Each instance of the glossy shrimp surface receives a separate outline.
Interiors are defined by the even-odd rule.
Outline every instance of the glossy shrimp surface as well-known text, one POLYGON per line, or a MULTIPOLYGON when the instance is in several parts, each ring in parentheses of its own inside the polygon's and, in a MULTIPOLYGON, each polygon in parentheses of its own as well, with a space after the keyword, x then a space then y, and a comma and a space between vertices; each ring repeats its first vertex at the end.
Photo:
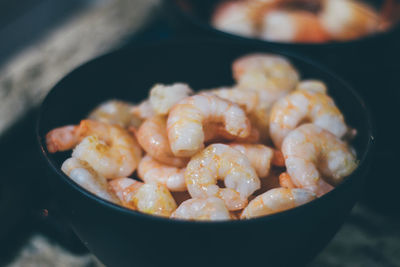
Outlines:
POLYGON ((233 143, 229 146, 239 151, 245 155, 248 159, 255 170, 259 178, 264 178, 268 176, 270 170, 271 164, 274 154, 273 149, 261 144, 241 144, 233 143))
MULTIPOLYGON (((86 162, 98 173, 107 178, 116 178, 129 176, 136 168, 141 157, 141 149, 134 138, 124 129, 116 125, 112 125, 90 120, 83 120, 77 128, 76 132, 77 140, 82 140, 75 148, 72 154, 72 156, 86 162)), ((73 148, 73 144, 70 148, 73 148)))
POLYGON ((61 170, 74 181, 81 186, 87 190, 103 199, 107 200, 114 203, 119 204, 120 202, 116 196, 111 192, 110 193, 106 178, 99 174, 85 162, 80 160, 76 158, 68 158, 62 165, 61 170))
POLYGON ((290 209, 304 204, 316 198, 315 194, 307 190, 302 189, 274 188, 260 195, 253 199, 243 211, 241 215, 241 219, 247 219, 271 214, 290 209))
POLYGON ((212 144, 194 156, 188 164, 185 173, 185 181, 190 195, 194 198, 204 198, 212 196, 216 196, 222 198, 229 210, 237 210, 243 208, 247 203, 247 198, 255 191, 260 188, 260 181, 254 169, 246 156, 237 150, 226 145, 220 144, 212 144), (218 179, 223 180, 225 184, 226 188, 220 188, 217 184, 218 179))
POLYGON ((236 104, 222 99, 214 95, 204 94, 200 94, 183 99, 171 109, 167 122, 167 127, 168 137, 172 151, 176 156, 183 157, 193 156, 192 155, 204 148, 204 132, 203 125, 209 123, 220 123, 228 134, 238 137, 244 138, 250 135, 251 129, 250 123, 244 111, 236 104))
POLYGON ((357 161, 354 152, 347 144, 331 133, 313 124, 305 124, 300 126, 288 134, 284 140, 282 146, 282 152, 284 156, 288 174, 290 175, 292 181, 296 187, 307 189, 315 193, 320 196, 334 188, 330 184, 336 185, 355 170, 357 166, 357 161))
POLYGON ((177 167, 182 167, 186 165, 188 161, 188 158, 177 157, 173 154, 170 145, 167 134, 166 122, 166 118, 162 116, 153 116, 153 117, 146 119, 141 125, 136 133, 137 140, 143 149, 153 158, 161 162, 162 163, 177 167))
POLYGON ((140 162, 138 168, 138 175, 144 182, 149 183, 160 183, 164 185, 171 191, 178 192, 187 190, 184 177, 185 168, 179 168, 163 164, 157 161, 147 154, 140 162))
POLYGON ((228 220, 232 219, 230 213, 225 205, 224 201, 216 197, 211 197, 207 198, 200 198, 190 199, 185 201, 172 213, 171 218, 179 219, 192 220, 205 220, 209 221, 228 220))
POLYGON ((303 122, 311 122, 331 132, 340 138, 344 136, 348 129, 345 123, 344 118, 341 112, 335 104, 332 98, 322 91, 322 87, 318 87, 309 82, 304 85, 300 85, 300 89, 294 91, 276 102, 272 108, 270 118, 270 135, 275 145, 280 148, 283 140, 290 132, 303 122))
POLYGON ((152 107, 155 113, 159 115, 167 115, 172 107, 174 105, 178 102, 184 98, 188 97, 189 95, 194 94, 190 87, 186 84, 182 83, 174 83, 176 84, 169 85, 157 84, 151 89, 150 94, 149 100, 152 107))
POLYGON ((169 217, 176 208, 176 203, 171 194, 165 186, 160 184, 145 184, 129 178, 118 178, 120 179, 115 179, 109 182, 110 187, 120 199, 123 205, 124 206, 131 209, 137 210, 144 213, 166 217, 169 217))

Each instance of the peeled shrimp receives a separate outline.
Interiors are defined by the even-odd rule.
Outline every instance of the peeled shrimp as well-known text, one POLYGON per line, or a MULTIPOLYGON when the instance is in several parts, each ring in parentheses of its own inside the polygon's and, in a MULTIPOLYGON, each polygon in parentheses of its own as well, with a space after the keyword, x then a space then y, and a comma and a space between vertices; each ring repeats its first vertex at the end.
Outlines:
POLYGON ((225 1, 218 6, 213 15, 212 22, 213 26, 220 30, 231 33, 251 37, 256 35, 256 28, 254 27, 254 23, 250 13, 251 11, 250 7, 246 1, 225 1))
POLYGON ((79 133, 79 127, 73 125, 69 125, 54 129, 50 131, 46 134, 46 146, 49 152, 52 153, 69 150, 77 145, 81 139, 79 133))
POLYGON ((235 149, 223 144, 212 144, 194 156, 187 165, 185 173, 185 181, 190 195, 194 198, 204 198, 212 196, 220 197, 225 203, 229 210, 235 210, 242 209, 247 203, 247 198, 255 191, 260 188, 260 181, 253 167, 245 155, 235 149), (226 188, 219 188, 217 184, 218 178, 224 181, 226 188))
POLYGON ((194 220, 206 220, 211 221, 224 220, 228 220, 232 219, 230 213, 226 207, 224 201, 216 197, 210 197, 208 198, 204 198, 190 199, 185 201, 172 213, 171 218, 179 219, 194 220))
POLYGON ((152 106, 149 100, 145 100, 139 104, 134 106, 131 108, 131 115, 141 120, 144 120, 153 116, 156 115, 155 111, 154 111, 152 106))
POLYGON ((250 202, 248 206, 244 209, 241 215, 241 219, 247 219, 255 217, 263 216, 275 213, 293 208, 302 205, 316 198, 315 194, 309 191, 302 189, 294 188, 296 189, 282 188, 274 188, 258 196, 250 202))
POLYGON ((129 176, 136 168, 141 157, 141 150, 135 139, 125 130, 119 126, 91 120, 82 120, 79 126, 71 126, 58 128, 51 131, 46 135, 47 146, 50 152, 55 152, 59 150, 67 150, 72 148, 77 145, 73 152, 72 156, 81 160, 85 161, 97 172, 107 178, 116 178, 129 176))
POLYGON ((296 188, 296 187, 293 183, 290 176, 287 172, 284 172, 279 175, 279 183, 281 187, 290 188, 296 188))
POLYGON ((176 208, 176 203, 171 194, 165 186, 160 184, 144 184, 133 179, 127 178, 120 178, 108 182, 111 188, 120 199, 123 205, 128 208, 140 211, 141 212, 165 217, 169 217, 176 208))
POLYGON ((239 151, 245 155, 248 159, 255 170, 259 178, 264 178, 268 176, 270 170, 271 162, 273 158, 274 154, 274 150, 264 145, 258 144, 238 144, 232 143, 234 144, 230 144, 231 147, 239 151))
POLYGON ((257 90, 263 92, 260 96, 260 101, 266 108, 278 99, 294 89, 299 80, 299 75, 295 68, 291 64, 288 60, 282 57, 270 54, 260 54, 252 54, 246 55, 235 60, 232 66, 234 79, 238 82, 238 88, 257 90))
POLYGON ((88 117, 89 119, 111 124, 117 124, 120 126, 125 128, 129 126, 133 126, 136 127, 140 125, 141 119, 137 117, 132 115, 131 111, 133 104, 118 100, 110 100, 101 104, 97 107, 90 113, 88 117))
POLYGON ((142 148, 152 157, 162 163, 173 166, 177 167, 181 167, 185 166, 188 161, 188 158, 183 158, 177 157, 172 153, 169 142, 167 134, 166 121, 165 117, 158 116, 154 116, 149 118, 143 122, 136 134, 137 139, 142 148))
POLYGON ((92 193, 101 198, 117 204, 121 203, 116 196, 110 191, 108 186, 107 181, 103 176, 99 174, 85 162, 75 158, 68 158, 62 165, 61 170, 74 181, 81 186, 92 193))
POLYGON ((307 189, 315 193, 320 196, 328 192, 333 188, 330 184, 336 185, 353 172, 357 166, 357 161, 354 153, 348 145, 330 132, 321 128, 314 124, 303 124, 288 134, 284 140, 282 146, 282 152, 284 156, 288 174, 290 175, 292 181, 296 187, 307 189))
POLYGON ((324 27, 334 40, 345 40, 356 39, 371 33, 377 32, 382 21, 377 13, 370 7, 362 3, 350 0, 322 0, 323 6, 320 16, 320 19, 324 27))
POLYGON ((171 191, 186 191, 186 186, 184 176, 185 169, 182 169, 166 165, 158 162, 148 155, 146 155, 140 162, 138 168, 138 176, 143 179, 144 182, 149 183, 160 183, 164 185, 171 191))
POLYGON ((155 113, 159 115, 167 115, 172 106, 184 98, 187 97, 193 93, 191 89, 187 84, 179 83, 174 84, 170 85, 157 84, 151 89, 149 99, 151 105, 155 113))
POLYGON ((250 113, 258 106, 259 98, 258 92, 255 90, 250 90, 250 89, 245 91, 237 88, 221 87, 222 88, 218 88, 206 91, 204 92, 214 94, 221 98, 232 102, 237 104, 248 114, 250 113))
POLYGON ((312 86, 300 85, 301 90, 297 90, 277 101, 272 108, 270 118, 270 135, 276 147, 280 147, 285 136, 297 126, 304 121, 313 123, 331 132, 340 138, 344 136, 348 129, 344 121, 344 117, 331 98, 325 93, 320 92, 312 86), (311 90, 307 90, 306 88, 311 88, 311 90))
POLYGON ((330 37, 322 25, 322 24, 317 16, 311 12, 298 10, 297 11, 281 10, 278 9, 266 12, 262 19, 262 23, 260 36, 263 39, 281 42, 292 42, 315 43, 324 42, 328 41, 330 37))
POLYGON ((206 94, 200 94, 183 99, 172 108, 168 117, 167 124, 168 139, 169 139, 172 152, 177 156, 182 157, 187 157, 193 155, 204 147, 204 134, 203 125, 209 123, 218 123, 222 124, 227 133, 236 137, 245 138, 250 135, 251 129, 250 123, 244 111, 238 105, 220 98, 214 95, 206 94))

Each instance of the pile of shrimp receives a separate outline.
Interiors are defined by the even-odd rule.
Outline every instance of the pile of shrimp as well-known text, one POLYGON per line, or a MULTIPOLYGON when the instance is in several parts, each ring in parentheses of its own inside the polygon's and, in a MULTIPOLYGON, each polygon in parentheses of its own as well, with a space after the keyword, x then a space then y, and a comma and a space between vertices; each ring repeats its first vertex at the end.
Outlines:
POLYGON ((380 13, 369 5, 360 2, 356 0, 232 0, 230 1, 223 1, 216 6, 211 20, 211 24, 218 29, 227 32, 248 37, 281 42, 320 43, 331 41, 343 41, 356 39, 368 35, 387 30, 394 21, 390 13, 392 0, 387 0, 380 13))
POLYGON ((52 130, 46 134, 47 149, 50 153, 72 150, 71 156, 62 165, 61 170, 83 188, 106 200, 140 212, 177 219, 194 220, 239 220, 268 215, 296 207, 323 195, 330 191, 357 168, 356 152, 348 143, 357 132, 346 124, 343 114, 329 95, 327 86, 320 80, 300 80, 300 74, 288 60, 280 56, 269 54, 249 54, 236 59, 232 65, 235 85, 202 90, 196 93, 185 83, 177 83, 170 85, 156 84, 150 91, 149 98, 137 105, 119 100, 110 100, 101 104, 77 125, 67 125, 52 130))

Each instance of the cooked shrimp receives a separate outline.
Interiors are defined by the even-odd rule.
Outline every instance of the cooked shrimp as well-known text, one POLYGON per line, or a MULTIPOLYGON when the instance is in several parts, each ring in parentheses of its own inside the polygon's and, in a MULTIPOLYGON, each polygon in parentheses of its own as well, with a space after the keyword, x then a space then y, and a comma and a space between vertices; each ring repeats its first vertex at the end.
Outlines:
POLYGON ((248 206, 242 211, 241 219, 247 219, 255 217, 263 216, 279 212, 293 208, 302 205, 316 198, 315 194, 309 191, 302 189, 294 188, 296 189, 282 188, 274 188, 258 196, 250 202, 248 206))
POLYGON ((145 100, 139 104, 134 106, 131 108, 131 112, 132 116, 133 116, 140 119, 140 120, 144 120, 148 118, 152 117, 155 115, 155 111, 154 111, 152 106, 149 100, 145 100))
POLYGON ((230 101, 239 105, 246 113, 247 114, 251 113, 259 104, 259 94, 256 90, 252 90, 250 89, 245 91, 234 87, 235 88, 225 87, 223 87, 219 88, 213 89, 204 92, 214 94, 223 99, 230 101))
POLYGON ((155 113, 159 115, 167 115, 172 107, 174 105, 178 102, 184 98, 194 93, 193 92, 190 87, 186 84, 180 83, 174 83, 176 84, 169 85, 157 84, 151 89, 149 99, 151 105, 155 113))
POLYGON ((307 189, 315 193, 320 196, 329 191, 333 188, 330 184, 336 185, 353 172, 357 166, 357 161, 354 153, 348 145, 330 132, 321 128, 314 124, 305 124, 300 126, 288 134, 284 140, 282 146, 282 152, 284 156, 288 174, 296 187, 307 189))
POLYGON ((75 182, 87 190, 99 197, 114 203, 119 204, 120 202, 116 196, 110 191, 108 186, 107 181, 103 176, 99 174, 85 162, 75 158, 68 158, 62 165, 61 170, 75 182))
POLYGON ((51 131, 47 134, 46 139, 49 151, 54 152, 61 150, 71 149, 80 142, 78 146, 74 149, 72 156, 79 159, 87 162, 98 173, 107 178, 115 178, 129 176, 136 168, 139 162, 141 155, 141 149, 133 137, 125 130, 119 126, 104 123, 91 120, 82 120, 79 126, 72 126, 58 128, 51 131))
POLYGON ((256 35, 256 29, 253 20, 251 16, 251 7, 249 6, 247 1, 225 1, 218 5, 213 15, 212 20, 212 25, 219 30, 235 34, 252 37, 256 35))
POLYGON ((254 169, 251 165, 247 157, 237 150, 223 144, 212 144, 194 156, 187 165, 185 173, 185 181, 190 195, 194 198, 204 198, 212 196, 216 196, 222 198, 229 210, 235 210, 242 209, 247 203, 247 198, 255 191, 260 188, 260 181, 254 169), (218 179, 223 180, 227 188, 219 188, 217 184, 218 179))
POLYGON ((259 178, 264 178, 268 176, 270 169, 272 159, 274 155, 274 150, 264 145, 258 144, 243 144, 232 143, 230 146, 244 154, 248 159, 255 170, 259 178))
POLYGON ((173 166, 178 167, 182 167, 186 165, 189 159, 185 158, 177 157, 172 153, 170 146, 167 134, 166 122, 166 118, 161 116, 154 116, 144 121, 136 133, 136 137, 139 143, 144 150, 152 157, 162 163, 173 166))
POLYGON ((250 123, 244 111, 236 104, 222 99, 217 96, 208 94, 200 94, 183 99, 172 108, 168 116, 167 125, 168 138, 170 142, 171 149, 175 156, 186 157, 193 155, 204 147, 204 136, 203 125, 209 123, 219 123, 223 125, 227 133, 242 138, 248 137, 251 131, 250 123))
POLYGON ((287 172, 284 172, 280 174, 279 179, 279 183, 281 187, 290 188, 296 188, 296 187, 293 183, 290 176, 287 172))
POLYGON ((276 147, 280 148, 282 142, 286 135, 304 121, 313 123, 331 132, 340 138, 344 136, 348 129, 344 121, 344 117, 333 101, 333 99, 326 94, 314 90, 305 90, 303 85, 303 89, 297 90, 277 101, 272 108, 270 118, 270 135, 276 147))
POLYGON ((307 11, 298 10, 294 11, 280 9, 269 11, 263 16, 260 36, 263 39, 281 42, 292 42, 315 43, 325 42, 329 40, 330 37, 322 25, 317 15, 307 11))
POLYGON ((278 99, 294 89, 299 80, 299 74, 289 61, 283 57, 270 54, 260 54, 249 54, 239 58, 234 61, 232 66, 234 79, 237 81, 239 88, 257 90, 263 92, 259 97, 261 102, 266 108, 278 99))
POLYGON ((229 134, 222 125, 213 123, 210 123, 203 126, 204 132, 204 139, 205 143, 224 143, 228 142, 251 143, 256 143, 260 141, 260 135, 259 130, 253 127, 252 126, 250 134, 246 138, 242 138, 229 134))
POLYGON ((303 90, 320 93, 327 94, 328 91, 326 85, 322 81, 316 80, 304 80, 297 84, 296 90, 303 90))
POLYGON ((148 155, 146 155, 140 162, 138 168, 138 176, 146 183, 160 183, 164 185, 171 191, 186 191, 186 186, 184 176, 185 169, 178 168, 170 166, 160 163, 148 155))
POLYGON ((194 220, 207 220, 211 221, 222 220, 228 220, 232 218, 228 210, 225 205, 224 201, 216 197, 211 197, 207 198, 190 199, 185 201, 172 213, 171 218, 179 219, 194 220))
POLYGON ((59 151, 63 151, 70 150, 78 144, 81 139, 79 133, 79 127, 73 125, 65 126, 53 129, 46 134, 46 144, 47 148, 50 153, 54 153, 59 151))
POLYGON ((88 116, 89 119, 111 124, 117 124, 122 127, 127 128, 125 127, 132 126, 137 127, 141 124, 141 119, 137 117, 132 115, 131 110, 134 106, 130 103, 118 100, 110 100, 101 104, 92 111, 88 116))
POLYGON ((366 35, 378 32, 381 21, 379 14, 370 7, 362 3, 350 0, 323 0, 323 9, 320 15, 320 19, 327 32, 331 35, 333 39, 340 40, 345 40, 356 39, 366 35))
POLYGON ((141 212, 165 217, 169 217, 176 208, 176 203, 171 194, 165 186, 160 184, 145 184, 129 178, 119 178, 109 182, 110 187, 121 200, 123 206, 132 209, 137 210, 141 212))

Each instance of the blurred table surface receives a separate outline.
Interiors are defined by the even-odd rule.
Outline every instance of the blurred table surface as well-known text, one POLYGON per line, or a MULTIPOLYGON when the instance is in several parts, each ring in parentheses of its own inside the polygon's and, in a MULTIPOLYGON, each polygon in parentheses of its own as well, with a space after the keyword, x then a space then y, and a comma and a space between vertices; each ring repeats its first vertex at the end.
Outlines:
MULTIPOLYGON (((80 64, 94 57, 119 46, 132 39, 132 35, 151 19, 156 12, 160 0, 86 0, 87 4, 41 36, 18 51, 4 61, 0 61, 0 135, 37 106, 51 87, 63 76, 80 64)), ((389 217, 376 212, 363 205, 358 204, 333 240, 309 266, 400 266, 400 218, 393 216, 389 217)), ((24 239, 23 243, 18 246, 12 256, 7 257, 7 266, 101 266, 90 253, 86 252, 75 254, 63 246, 59 240, 45 235, 32 229, 24 239)), ((0 212, 4 212, 5 208, 0 206, 0 212)), ((0 261, 0 265, 5 263, 0 261)))

